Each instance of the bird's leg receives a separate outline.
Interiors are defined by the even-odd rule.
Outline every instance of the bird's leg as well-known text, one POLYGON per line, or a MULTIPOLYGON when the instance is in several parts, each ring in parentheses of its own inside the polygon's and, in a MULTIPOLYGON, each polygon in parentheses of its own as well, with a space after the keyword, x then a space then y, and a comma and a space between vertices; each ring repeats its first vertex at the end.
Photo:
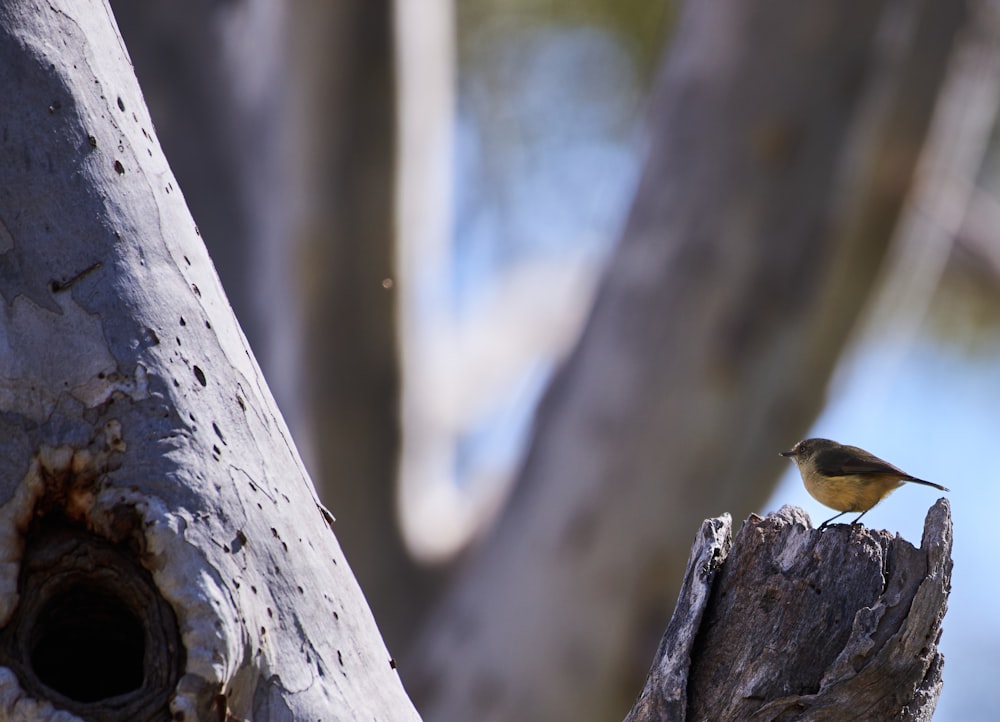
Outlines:
POLYGON ((852 526, 858 523, 862 517, 866 514, 868 510, 864 510, 858 517, 856 517, 851 523, 852 526))
POLYGON ((817 529, 822 529, 824 528, 833 521, 841 516, 849 512, 844 511, 825 521, 817 529))

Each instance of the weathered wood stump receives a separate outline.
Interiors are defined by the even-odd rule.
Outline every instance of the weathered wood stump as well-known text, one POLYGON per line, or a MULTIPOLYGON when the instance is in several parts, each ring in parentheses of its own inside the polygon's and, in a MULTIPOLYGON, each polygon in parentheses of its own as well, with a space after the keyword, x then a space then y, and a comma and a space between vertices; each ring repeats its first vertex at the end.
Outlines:
POLYGON ((803 510, 788 506, 763 518, 752 514, 733 540, 729 515, 704 521, 693 546, 676 610, 665 632, 646 683, 626 722, 697 720, 930 720, 941 688, 942 656, 937 649, 950 586, 952 531, 949 503, 941 498, 928 513, 919 550, 901 537, 859 526, 837 525, 817 531, 803 510))

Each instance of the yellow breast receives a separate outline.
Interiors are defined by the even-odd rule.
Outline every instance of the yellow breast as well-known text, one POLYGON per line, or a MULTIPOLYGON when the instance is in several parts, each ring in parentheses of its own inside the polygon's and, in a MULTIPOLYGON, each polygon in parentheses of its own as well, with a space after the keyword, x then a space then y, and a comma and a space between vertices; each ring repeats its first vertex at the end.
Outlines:
POLYGON ((857 475, 826 477, 816 473, 803 474, 804 484, 810 495, 826 506, 841 512, 863 512, 869 510, 902 483, 898 478, 881 475, 857 475))

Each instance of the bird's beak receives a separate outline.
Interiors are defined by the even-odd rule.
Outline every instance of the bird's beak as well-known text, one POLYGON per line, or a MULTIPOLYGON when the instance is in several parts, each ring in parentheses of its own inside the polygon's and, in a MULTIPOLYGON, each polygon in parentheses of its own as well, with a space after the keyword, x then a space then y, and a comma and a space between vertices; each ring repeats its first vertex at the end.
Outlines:
POLYGON ((793 450, 787 450, 789 451, 785 451, 779 452, 779 455, 785 457, 795 457, 797 453, 793 450))

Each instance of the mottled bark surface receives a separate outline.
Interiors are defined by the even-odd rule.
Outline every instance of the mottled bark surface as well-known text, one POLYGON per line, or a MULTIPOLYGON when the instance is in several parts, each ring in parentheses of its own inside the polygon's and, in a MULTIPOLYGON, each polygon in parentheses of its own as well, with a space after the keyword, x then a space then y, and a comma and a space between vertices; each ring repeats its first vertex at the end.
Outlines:
POLYGON ((928 513, 919 550, 900 537, 858 526, 838 525, 816 531, 803 511, 789 506, 764 518, 751 516, 732 540, 728 517, 705 521, 692 552, 676 611, 667 628, 645 686, 626 722, 773 720, 930 720, 941 688, 942 656, 937 650, 951 582, 952 527, 948 502, 941 499, 928 513))
POLYGON ((0 718, 28 720, 201 720, 416 719, 377 627, 239 326, 162 151, 107 3, 101 0, 0 3, 0 259, 0 718))

